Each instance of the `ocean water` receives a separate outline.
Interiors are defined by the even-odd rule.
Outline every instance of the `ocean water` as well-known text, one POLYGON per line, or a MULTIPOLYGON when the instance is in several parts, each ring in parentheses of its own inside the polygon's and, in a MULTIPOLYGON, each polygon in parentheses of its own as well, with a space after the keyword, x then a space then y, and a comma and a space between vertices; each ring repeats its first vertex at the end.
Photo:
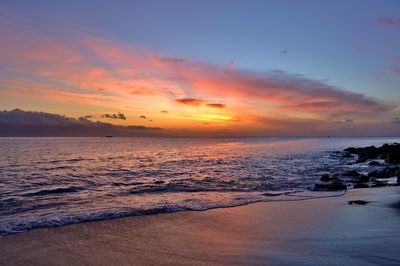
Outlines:
POLYGON ((20 232, 35 228, 56 226, 87 221, 135 215, 139 215, 186 210, 204 210, 212 208, 242 205, 260 201, 297 200, 336 195, 342 192, 314 192, 310 190, 322 174, 334 174, 350 169, 368 171, 369 165, 348 165, 348 160, 341 156, 340 151, 349 146, 380 145, 384 143, 400 142, 397 138, 246 138, 237 139, 187 138, 0 138, 0 235, 20 232))

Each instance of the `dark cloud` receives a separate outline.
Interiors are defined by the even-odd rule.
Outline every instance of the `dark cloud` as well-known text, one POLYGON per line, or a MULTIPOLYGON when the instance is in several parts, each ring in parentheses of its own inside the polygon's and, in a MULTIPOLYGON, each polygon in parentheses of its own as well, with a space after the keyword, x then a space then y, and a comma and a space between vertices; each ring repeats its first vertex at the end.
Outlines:
POLYGON ((98 121, 94 122, 84 117, 81 117, 77 119, 68 117, 62 115, 40 112, 35 112, 25 111, 18 109, 10 111, 0 111, 0 136, 103 136, 107 135, 122 136, 162 136, 161 128, 151 127, 147 127, 139 125, 123 126, 115 125, 98 121))
POLYGON ((195 107, 199 106, 203 104, 208 107, 221 109, 226 107, 226 105, 225 104, 217 103, 206 103, 208 102, 200 99, 192 98, 183 98, 181 99, 176 99, 176 102, 180 104, 192 106, 196 106, 195 107))
POLYGON ((392 119, 391 124, 400 124, 400 117, 396 117, 392 119))
POLYGON ((87 115, 85 116, 80 117, 77 119, 82 120, 88 120, 94 117, 91 115, 87 115))
POLYGON ((208 103, 206 106, 208 107, 222 109, 226 107, 226 106, 225 104, 217 103, 208 103))
POLYGON ((176 99, 176 102, 180 104, 192 106, 198 106, 203 103, 203 100, 194 98, 183 98, 181 99, 176 99))
POLYGON ((126 120, 126 116, 122 113, 118 112, 117 114, 105 114, 101 116, 101 118, 112 119, 117 119, 126 120))
POLYGON ((165 110, 160 110, 162 111, 160 112, 165 114, 170 112, 166 110, 165 110))
POLYGON ((129 126, 125 127, 128 129, 139 130, 161 130, 163 129, 158 127, 154 127, 138 126, 129 126))
POLYGON ((139 117, 142 119, 146 119, 146 116, 142 115, 139 117))
POLYGON ((347 118, 345 119, 342 121, 342 120, 334 122, 337 124, 352 124, 354 122, 353 119, 347 118))

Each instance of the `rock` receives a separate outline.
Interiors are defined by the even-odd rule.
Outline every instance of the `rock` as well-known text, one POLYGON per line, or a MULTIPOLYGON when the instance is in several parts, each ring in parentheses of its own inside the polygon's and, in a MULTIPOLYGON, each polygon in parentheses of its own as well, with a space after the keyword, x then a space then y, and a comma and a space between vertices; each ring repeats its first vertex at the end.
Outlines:
POLYGON ((364 188, 368 188, 371 187, 367 184, 363 183, 357 183, 355 184, 354 184, 353 188, 356 189, 364 188))
POLYGON ((320 180, 324 182, 328 182, 332 180, 332 178, 328 175, 324 175, 320 177, 320 180))
POLYGON ((314 185, 314 190, 317 191, 331 191, 346 190, 347 188, 348 187, 344 184, 336 180, 334 180, 334 181, 328 184, 322 184, 318 183, 314 185))
POLYGON ((360 174, 358 177, 353 178, 352 182, 353 180, 353 182, 364 183, 369 181, 370 179, 371 178, 365 175, 360 174))
POLYGON ((367 159, 365 158, 361 158, 357 159, 355 163, 359 164, 357 163, 363 163, 367 161, 367 159))
POLYGON ((380 166, 383 165, 379 162, 375 161, 371 161, 369 164, 369 166, 380 166))
POLYGON ((357 171, 351 170, 349 171, 348 171, 343 174, 343 176, 354 177, 359 177, 360 175, 357 171))
POLYGON ((396 176, 399 177, 400 175, 400 167, 386 167, 384 170, 380 171, 374 171, 369 173, 368 176, 376 178, 388 178, 396 176))
POLYGON ((358 148, 350 147, 344 150, 345 152, 358 155, 358 159, 357 162, 360 163, 364 162, 369 159, 377 159, 381 158, 385 160, 387 163, 396 164, 400 164, 400 144, 396 143, 392 144, 385 144, 378 148, 374 147, 376 146, 371 146, 363 148, 358 148))
POLYGON ((384 187, 388 185, 386 182, 376 181, 375 180, 374 184, 371 185, 372 188, 380 187, 384 187))
POLYGON ((357 154, 357 152, 361 149, 363 148, 348 147, 350 148, 347 148, 343 151, 353 154, 357 154))
POLYGON ((345 158, 353 158, 353 154, 352 156, 351 154, 346 152, 343 156, 345 158))
POLYGON ((396 151, 391 153, 386 154, 384 158, 387 163, 395 164, 399 164, 400 162, 400 151, 396 151))
POLYGON ((379 154, 378 151, 378 149, 374 146, 370 146, 368 147, 362 148, 357 151, 356 153, 359 157, 357 161, 361 163, 362 162, 364 162, 369 159, 377 159, 379 154))
POLYGON ((353 201, 349 201, 348 204, 351 205, 355 204, 358 205, 364 205, 368 204, 368 202, 363 200, 351 200, 353 201))
POLYGON ((396 176, 400 176, 400 167, 387 167, 382 171, 380 176, 383 178, 388 178, 396 176))
POLYGON ((373 172, 369 172, 368 175, 370 177, 377 177, 382 173, 379 171, 371 171, 373 172))

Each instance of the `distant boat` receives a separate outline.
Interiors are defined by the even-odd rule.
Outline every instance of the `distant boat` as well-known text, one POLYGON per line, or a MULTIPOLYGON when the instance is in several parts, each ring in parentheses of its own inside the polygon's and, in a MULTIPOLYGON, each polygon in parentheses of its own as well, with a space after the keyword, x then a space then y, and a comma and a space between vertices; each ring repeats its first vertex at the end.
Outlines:
POLYGON ((109 135, 108 135, 104 137, 109 138, 113 137, 115 136, 109 135))

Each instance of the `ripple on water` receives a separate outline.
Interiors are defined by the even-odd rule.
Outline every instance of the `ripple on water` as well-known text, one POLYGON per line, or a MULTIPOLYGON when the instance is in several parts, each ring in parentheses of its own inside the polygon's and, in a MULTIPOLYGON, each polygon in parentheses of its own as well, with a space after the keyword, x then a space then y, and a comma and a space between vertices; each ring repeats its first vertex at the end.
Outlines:
POLYGON ((183 210, 203 210, 211 208, 241 205, 259 201, 290 200, 298 200, 331 195, 324 193, 310 192, 309 188, 325 173, 333 174, 351 169, 366 171, 371 167, 367 165, 346 165, 339 151, 349 146, 379 145, 388 142, 399 142, 398 139, 365 138, 361 139, 348 138, 294 139, 188 139, 150 138, 116 138, 104 140, 104 138, 0 138, 0 155, 2 159, 0 163, 0 234, 13 233, 40 227, 53 226, 92 220, 183 210))

